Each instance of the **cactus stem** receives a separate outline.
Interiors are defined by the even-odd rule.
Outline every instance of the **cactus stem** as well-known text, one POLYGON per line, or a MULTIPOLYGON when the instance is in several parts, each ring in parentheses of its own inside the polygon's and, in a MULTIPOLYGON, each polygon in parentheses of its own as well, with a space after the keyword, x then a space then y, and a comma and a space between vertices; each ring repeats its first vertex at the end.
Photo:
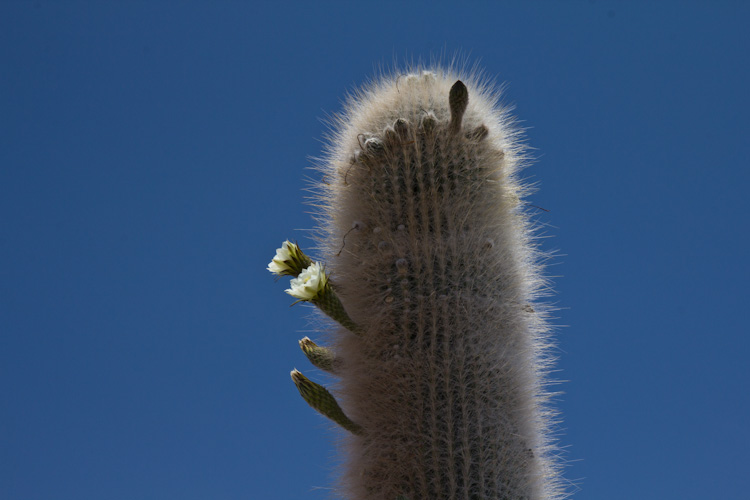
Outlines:
POLYGON ((553 436, 554 414, 546 387, 550 368, 548 307, 536 301, 547 292, 542 266, 544 255, 537 249, 525 195, 530 191, 519 176, 527 155, 518 130, 494 89, 479 75, 438 68, 431 72, 419 67, 405 76, 389 75, 353 94, 337 120, 320 169, 325 180, 314 186, 319 248, 332 280, 317 262, 301 272, 290 294, 311 302, 356 336, 339 328, 332 337, 331 352, 304 338, 299 344, 312 363, 323 370, 334 367, 340 397, 356 424, 347 417, 327 390, 293 371, 292 376, 303 397, 315 409, 358 435, 344 437, 346 455, 337 496, 358 500, 559 500, 566 496, 553 436))
POLYGON ((317 298, 310 300, 315 305, 322 311, 352 333, 361 334, 361 328, 350 318, 341 302, 329 283, 317 298))

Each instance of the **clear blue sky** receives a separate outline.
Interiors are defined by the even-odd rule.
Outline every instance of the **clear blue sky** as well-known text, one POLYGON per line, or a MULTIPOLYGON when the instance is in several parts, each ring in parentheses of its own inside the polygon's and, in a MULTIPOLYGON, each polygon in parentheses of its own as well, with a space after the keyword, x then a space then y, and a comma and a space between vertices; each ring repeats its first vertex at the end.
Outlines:
POLYGON ((297 340, 308 333, 310 309, 295 305, 264 268, 281 241, 296 237, 304 246, 312 221, 304 204, 308 158, 320 154, 325 114, 338 110, 344 93, 394 61, 460 51, 507 85, 506 100, 514 104, 538 161, 526 172, 541 188, 529 202, 550 210, 539 218, 550 226, 544 247, 563 254, 554 261, 560 367, 562 425, 568 478, 578 483, 577 499, 742 499, 750 492, 748 326, 750 74, 747 2, 466 2, 463 7, 413 2, 1 2, 0 10, 0 498, 11 500, 326 499, 335 457, 328 423, 304 404, 288 377, 294 366, 320 379, 298 349, 297 340))

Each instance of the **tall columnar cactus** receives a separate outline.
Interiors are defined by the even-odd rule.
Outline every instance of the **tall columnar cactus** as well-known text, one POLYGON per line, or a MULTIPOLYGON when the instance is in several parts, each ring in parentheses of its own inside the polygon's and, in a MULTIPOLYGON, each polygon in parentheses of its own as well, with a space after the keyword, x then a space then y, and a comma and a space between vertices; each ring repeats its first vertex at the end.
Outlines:
POLYGON ((518 500, 559 499, 564 495, 550 437, 550 414, 544 380, 549 364, 544 307, 534 303, 545 287, 522 198, 526 191, 517 178, 524 151, 507 113, 497 106, 498 95, 473 75, 461 76, 446 68, 385 77, 351 97, 332 135, 316 197, 320 212, 319 248, 327 264, 313 263, 296 245, 286 242, 268 269, 293 276, 291 295, 314 303, 339 323, 331 347, 321 347, 306 338, 299 343, 312 362, 341 378, 333 395, 295 370, 292 375, 303 397, 315 408, 348 430, 344 448, 347 458, 340 485, 341 496, 354 500, 518 500))

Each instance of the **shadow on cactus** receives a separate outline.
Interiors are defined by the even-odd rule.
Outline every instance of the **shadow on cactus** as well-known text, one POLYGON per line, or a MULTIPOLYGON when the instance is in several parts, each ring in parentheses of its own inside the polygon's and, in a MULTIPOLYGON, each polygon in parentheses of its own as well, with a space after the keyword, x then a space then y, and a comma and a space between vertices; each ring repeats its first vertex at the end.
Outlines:
POLYGON ((324 178, 316 187, 318 249, 326 265, 310 258, 295 244, 285 242, 267 268, 273 273, 292 277, 288 293, 300 301, 311 302, 339 325, 329 347, 302 338, 300 346, 312 364, 341 378, 333 394, 295 370, 291 376, 307 404, 347 430, 343 450, 346 456, 337 495, 356 500, 529 499, 560 499, 565 495, 551 429, 554 413, 548 405, 547 376, 550 367, 547 308, 537 301, 548 285, 541 272, 541 255, 534 242, 532 224, 521 200, 529 193, 517 177, 525 158, 519 134, 507 112, 498 105, 499 94, 476 74, 462 75, 452 69, 417 70, 385 77, 350 96, 344 112, 337 117, 324 160, 319 166, 324 178))

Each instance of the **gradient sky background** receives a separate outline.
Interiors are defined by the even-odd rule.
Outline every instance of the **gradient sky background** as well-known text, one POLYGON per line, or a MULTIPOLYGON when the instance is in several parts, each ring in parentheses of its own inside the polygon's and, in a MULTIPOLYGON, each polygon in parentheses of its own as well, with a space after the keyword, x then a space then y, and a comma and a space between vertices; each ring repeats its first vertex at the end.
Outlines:
POLYGON ((748 148, 750 141, 748 2, 467 2, 463 7, 417 2, 282 2, 23 2, 0 2, 0 499, 20 499, 244 499, 327 499, 335 455, 329 424, 302 401, 288 376, 294 366, 321 380, 300 352, 296 341, 308 333, 309 308, 295 305, 265 268, 280 242, 289 237, 309 245, 304 230, 314 225, 304 205, 308 158, 320 154, 325 114, 337 111, 346 92, 391 63, 459 51, 507 86, 505 101, 514 104, 538 160, 526 173, 541 189, 528 201, 549 210, 538 218, 551 226, 543 247, 560 253, 549 273, 555 276, 561 388, 562 437, 575 499, 741 499, 750 491, 750 371, 748 367, 748 148))

